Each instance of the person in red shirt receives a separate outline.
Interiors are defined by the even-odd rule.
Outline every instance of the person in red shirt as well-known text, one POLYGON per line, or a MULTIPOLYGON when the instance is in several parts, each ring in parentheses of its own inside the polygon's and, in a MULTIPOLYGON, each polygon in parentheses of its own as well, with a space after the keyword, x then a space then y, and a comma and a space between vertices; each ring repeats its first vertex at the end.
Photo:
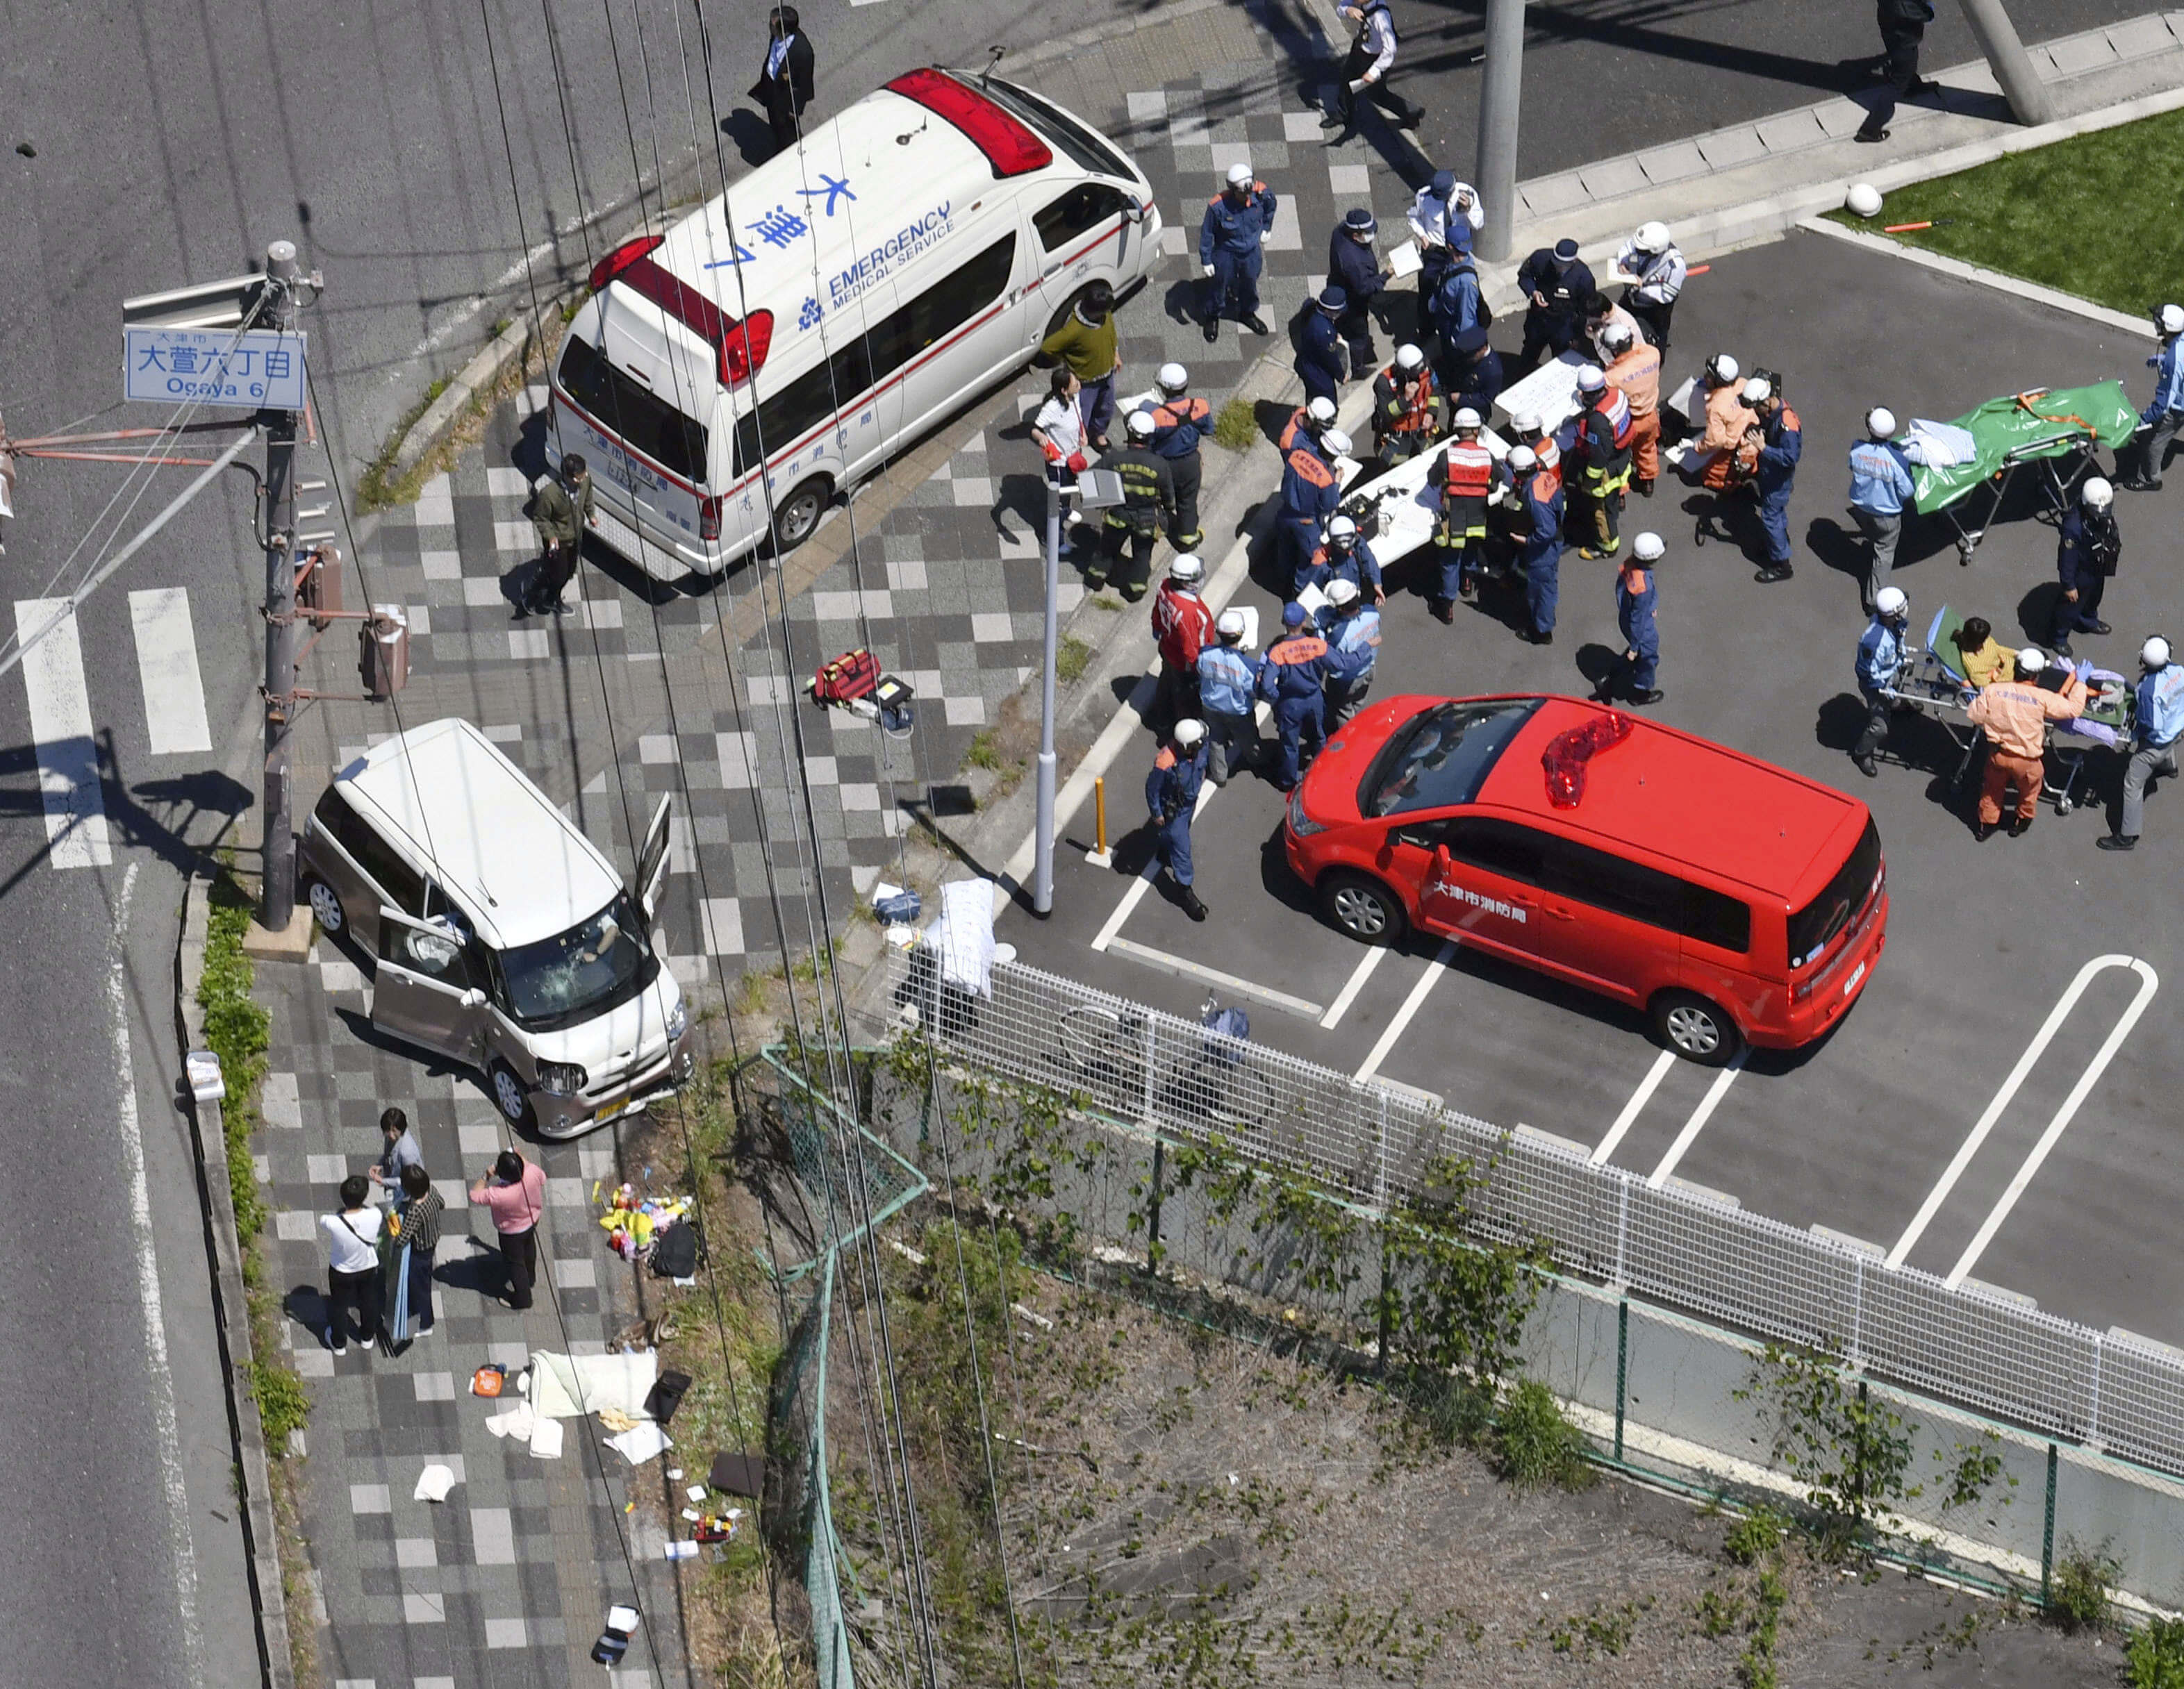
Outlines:
POLYGON ((1204 566, 1199 556, 1187 553, 1174 557, 1151 609, 1151 624, 1157 641, 1162 669, 1155 708, 1173 720, 1198 714, 1197 664, 1200 653, 1215 636, 1215 617, 1200 593, 1204 566))
POLYGON ((490 1174, 468 1188, 471 1203, 485 1205, 492 1215, 510 1282, 509 1307, 520 1311, 531 1307, 537 1272, 536 1228, 545 1205, 546 1183, 543 1170, 512 1148, 501 1151, 490 1174))

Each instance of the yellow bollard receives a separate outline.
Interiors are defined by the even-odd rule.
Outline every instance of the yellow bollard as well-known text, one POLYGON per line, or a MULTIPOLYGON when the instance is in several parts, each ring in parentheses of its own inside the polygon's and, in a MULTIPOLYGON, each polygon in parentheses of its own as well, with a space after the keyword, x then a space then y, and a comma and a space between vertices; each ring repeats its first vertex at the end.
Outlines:
POLYGON ((1095 782, 1096 843, 1096 853, 1102 857, 1108 855, 1106 807, 1106 803, 1104 776, 1096 776, 1095 782))

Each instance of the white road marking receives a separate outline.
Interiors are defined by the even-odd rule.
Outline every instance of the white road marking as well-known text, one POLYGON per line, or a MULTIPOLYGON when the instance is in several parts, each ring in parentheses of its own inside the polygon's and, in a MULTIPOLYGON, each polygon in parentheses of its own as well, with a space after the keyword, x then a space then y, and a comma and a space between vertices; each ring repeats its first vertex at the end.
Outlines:
POLYGON ((25 650, 21 662, 43 800, 51 864, 57 870, 109 865, 112 858, 81 648, 74 611, 66 597, 16 601, 14 608, 19 642, 58 618, 50 635, 25 650))
POLYGON ((212 743, 187 588, 134 590, 129 595, 151 753, 157 755, 210 751, 212 743))
POLYGON ((2126 966, 2138 975, 2141 983, 2138 992, 2048 1124, 2008 1186, 1951 1270, 1947 1281, 1953 1286, 1962 1281, 1977 1261, 2139 1020, 2159 986, 2155 970, 2140 958, 2114 956, 2099 958, 2080 973, 2080 984, 2103 966, 2126 966))
POLYGON ((1741 1053, 1721 1070, 1710 1087, 1658 1166, 1649 1176, 1646 1183, 1652 1189, 1661 1189, 1720 1103, 1743 1067, 1744 1058, 1741 1053))
POLYGON ((1373 946, 1368 948, 1319 1023, 1323 1029, 1332 1029, 1339 1024, 1363 986, 1376 970, 1388 953, 1386 946, 1373 946))
POLYGON ((1399 1010, 1354 1076, 1361 1081, 1372 1077, 1418 1011, 1432 988, 1446 973, 1457 947, 1455 940, 1446 940, 1413 987, 1399 1010))
POLYGON ((1678 1058, 1674 1051, 1663 1049, 1590 1158, 1593 1166, 1606 1163, 1652 1098, 1668 1072, 1675 1066, 1678 1058))
POLYGON ((1107 954, 1123 956, 1177 975, 1201 980, 1235 997, 1249 998, 1272 1008, 1308 1020, 1318 1020, 1323 1006, 1197 962, 1116 935, 1108 940, 1107 954))
MULTIPOLYGON (((1105 952, 1162 870, 1156 851, 1138 877, 1134 879, 1090 946, 1096 952, 1105 952)), ((1209 781, 1202 785, 1193 810, 1194 826, 1218 789, 1209 781)))
MULTIPOLYGON (((2111 967, 2131 967, 2152 981, 2152 969, 2133 958, 2115 954, 2095 958, 2082 967, 2002 1084, 1900 1238, 1886 1257, 1886 1264, 1892 1268, 1900 1266, 1940 1208, 2090 983, 2099 973, 2111 967)), ((2150 986, 2127 1014, 2125 1028, 2135 1022, 2150 986)), ((2098 1058, 2104 1066, 2106 1055, 2098 1058)))

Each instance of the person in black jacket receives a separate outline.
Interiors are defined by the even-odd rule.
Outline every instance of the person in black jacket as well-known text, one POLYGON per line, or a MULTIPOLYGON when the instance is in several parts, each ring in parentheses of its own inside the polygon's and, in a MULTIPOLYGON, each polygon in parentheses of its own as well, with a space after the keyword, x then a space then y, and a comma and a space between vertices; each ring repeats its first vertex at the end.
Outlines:
POLYGON ((1372 308, 1391 273, 1381 267, 1373 245, 1377 225, 1370 209, 1357 208, 1350 210, 1331 235, 1326 285, 1345 291, 1349 307, 1337 325, 1348 345, 1351 371, 1360 374, 1371 367, 1376 355, 1372 336, 1372 308))
POLYGON ((1919 55, 1925 26, 1936 18, 1932 0, 1877 0, 1876 18, 1884 51, 1879 73, 1885 85, 1853 138, 1861 142, 1875 143, 1886 139, 1899 99, 1936 91, 1936 85, 1919 77, 1919 55))
POLYGON ((1576 240, 1564 237, 1552 247, 1535 249, 1519 269, 1516 283, 1528 302, 1517 376, 1530 373, 1546 356, 1558 356, 1577 343, 1583 325, 1583 302, 1596 290, 1591 271, 1580 258, 1576 240))
POLYGON ((1350 298, 1344 288, 1331 285, 1322 290, 1314 306, 1307 312, 1300 333, 1300 346, 1295 366, 1309 400, 1323 397, 1331 402, 1339 402, 1340 386, 1351 373, 1346 363, 1339 324, 1350 310, 1350 298))
POLYGON ((794 7, 781 5, 773 8, 770 24, 770 45, 759 77, 748 93, 765 108, 778 152, 794 146, 798 139, 802 113, 813 99, 814 53, 808 40, 800 31, 799 14, 794 7))

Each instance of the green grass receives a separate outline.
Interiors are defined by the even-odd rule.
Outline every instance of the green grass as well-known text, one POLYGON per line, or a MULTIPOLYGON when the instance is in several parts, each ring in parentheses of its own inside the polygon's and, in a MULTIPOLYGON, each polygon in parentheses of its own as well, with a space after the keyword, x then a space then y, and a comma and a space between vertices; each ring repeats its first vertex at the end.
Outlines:
POLYGON ((1087 672, 1093 655, 1093 647, 1083 639, 1072 634, 1064 636, 1056 653, 1056 667, 1057 678, 1062 684, 1074 684, 1087 672))
POLYGON ((253 1246, 267 1218, 267 1208, 257 1189, 250 1144, 258 1124, 258 1090, 267 1068, 270 1017, 251 997, 255 968, 241 947, 252 919, 252 900, 226 868, 211 883, 203 970, 198 990, 207 1044, 219 1057, 227 1093, 220 1105, 237 1231, 246 1267, 254 1260, 253 1246))
POLYGON ((1241 399, 1231 399, 1225 403, 1215 419, 1214 437, 1217 444, 1231 452, 1241 452, 1248 449, 1260 435, 1254 409, 1250 402, 1241 399))
POLYGON ((2184 271, 2184 176, 2176 162, 2184 152, 2184 111, 2177 111, 2006 157, 1971 170, 1908 186, 1887 195, 1881 214, 1869 222, 1841 210, 1830 214, 1847 226, 1870 230, 1911 221, 1953 219, 1948 225, 1892 239, 2017 276, 2137 315, 2177 297, 2184 271))

